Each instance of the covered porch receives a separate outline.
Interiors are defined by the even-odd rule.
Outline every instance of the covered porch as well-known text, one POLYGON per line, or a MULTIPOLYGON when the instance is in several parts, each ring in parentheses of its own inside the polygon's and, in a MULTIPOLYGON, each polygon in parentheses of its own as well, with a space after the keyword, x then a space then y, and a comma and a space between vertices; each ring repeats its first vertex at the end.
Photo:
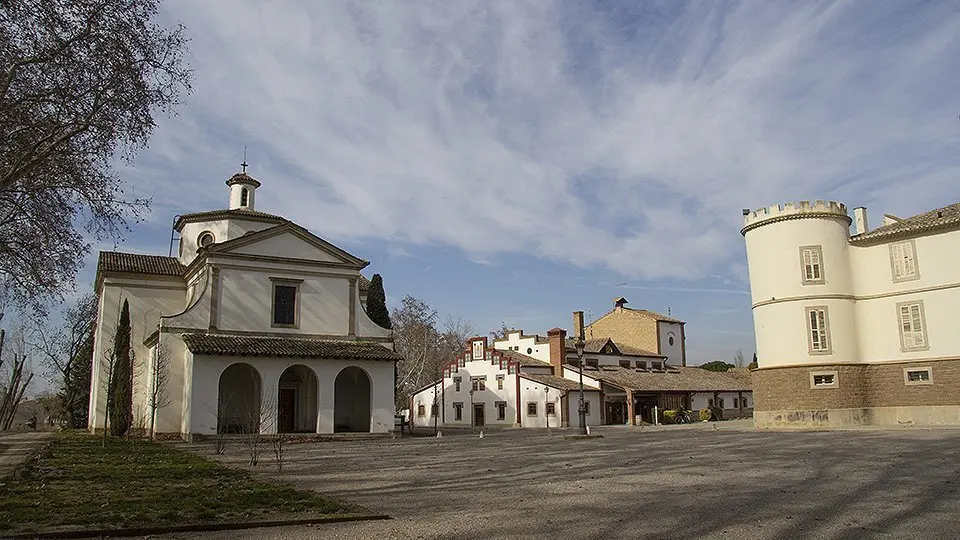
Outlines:
POLYGON ((380 344, 280 338, 227 337, 208 334, 187 334, 182 337, 188 349, 187 362, 192 366, 193 380, 187 398, 189 414, 184 415, 183 433, 194 435, 246 433, 294 433, 313 434, 390 432, 394 426, 394 363, 399 355, 380 344))

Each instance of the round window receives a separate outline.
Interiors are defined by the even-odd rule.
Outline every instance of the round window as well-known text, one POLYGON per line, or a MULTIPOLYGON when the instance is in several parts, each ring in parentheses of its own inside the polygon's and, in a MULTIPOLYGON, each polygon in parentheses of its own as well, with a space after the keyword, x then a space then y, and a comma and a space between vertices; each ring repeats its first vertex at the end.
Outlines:
POLYGON ((214 243, 214 237, 212 233, 208 232, 204 232, 199 236, 198 241, 198 247, 206 247, 214 243))
POLYGON ((532 348, 528 348, 527 350, 527 354, 532 354, 533 351, 532 348))
POLYGON ((674 344, 674 338, 675 337, 671 336, 668 338, 668 342, 670 346, 673 346, 674 344))

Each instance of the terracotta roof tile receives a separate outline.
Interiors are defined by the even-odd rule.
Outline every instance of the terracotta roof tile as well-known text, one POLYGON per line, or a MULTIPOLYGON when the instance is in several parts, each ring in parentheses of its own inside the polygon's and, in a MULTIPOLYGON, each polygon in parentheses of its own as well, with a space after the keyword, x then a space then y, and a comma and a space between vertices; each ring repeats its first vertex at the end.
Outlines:
POLYGON ((615 386, 641 392, 659 392, 739 391, 752 391, 751 374, 746 370, 733 370, 726 372, 713 372, 693 367, 672 368, 665 372, 642 372, 616 366, 602 366, 598 369, 585 369, 583 374, 615 386))
MULTIPOLYGON (((551 375, 534 374, 526 373, 521 373, 520 377, 528 379, 557 389, 566 390, 579 390, 579 382, 564 378, 551 375)), ((599 391, 598 388, 592 387, 585 383, 584 386, 584 391, 599 391)))
POLYGON ((511 360, 522 366, 550 366, 549 362, 546 362, 516 351, 504 350, 497 350, 502 356, 511 360))
POLYGON ((334 359, 379 360, 402 360, 401 355, 376 342, 324 340, 293 338, 270 337, 236 336, 217 334, 184 334, 182 338, 191 352, 197 354, 232 356, 283 357, 334 359))
MULTIPOLYGON (((618 349, 623 356, 635 356, 659 358, 666 358, 666 356, 635 347, 618 343, 610 338, 595 338, 584 341, 584 353, 589 354, 602 354, 603 347, 609 342, 612 342, 614 346, 618 349)), ((575 352, 575 339, 571 338, 566 338, 566 348, 567 352, 575 352)), ((616 356, 616 352, 607 353, 616 356)))
POLYGON ((289 220, 277 215, 251 210, 241 208, 239 209, 224 209, 193 213, 185 214, 178 216, 173 228, 179 231, 185 223, 191 222, 215 220, 230 218, 250 218, 269 221, 279 224, 287 223, 289 220))
POLYGON ((960 203, 955 203, 944 207, 903 219, 897 222, 877 228, 871 231, 850 237, 850 242, 854 244, 904 237, 923 232, 960 226, 960 203))
POLYGON ((104 272, 116 272, 176 276, 182 276, 185 268, 176 257, 105 251, 101 251, 98 260, 98 275, 104 272))

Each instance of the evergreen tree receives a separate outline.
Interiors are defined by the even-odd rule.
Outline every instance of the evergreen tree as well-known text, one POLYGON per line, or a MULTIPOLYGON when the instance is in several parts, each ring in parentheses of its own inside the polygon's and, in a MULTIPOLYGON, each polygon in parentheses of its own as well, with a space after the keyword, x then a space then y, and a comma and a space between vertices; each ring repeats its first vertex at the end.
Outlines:
POLYGON ((699 366, 700 368, 708 371, 719 372, 725 372, 734 367, 736 367, 732 364, 718 360, 703 364, 699 366))
POLYGON ((373 274, 367 294, 367 302, 366 311, 371 320, 383 328, 390 329, 392 328, 389 312, 386 306, 386 301, 382 278, 379 274, 373 274))
POLYGON ((114 342, 114 365, 111 379, 109 417, 111 434, 115 436, 123 436, 132 425, 132 368, 130 344, 131 327, 128 301, 124 300, 114 342))
POLYGON ((758 366, 757 358, 757 354, 755 353, 754 352, 752 361, 748 366, 749 369, 756 369, 758 366))
POLYGON ((93 334, 92 329, 87 335, 81 347, 72 361, 64 378, 64 384, 59 396, 69 427, 79 429, 87 427, 93 353, 93 334))

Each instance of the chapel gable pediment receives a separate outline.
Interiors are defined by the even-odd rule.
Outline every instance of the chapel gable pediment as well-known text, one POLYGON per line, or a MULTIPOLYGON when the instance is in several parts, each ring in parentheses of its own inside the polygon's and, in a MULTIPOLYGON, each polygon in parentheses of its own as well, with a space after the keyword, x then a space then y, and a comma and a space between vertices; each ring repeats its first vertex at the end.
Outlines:
POLYGON ((243 255, 277 258, 305 260, 355 267, 360 269, 368 265, 367 261, 354 256, 304 229, 292 223, 289 223, 247 234, 220 244, 215 244, 206 249, 210 255, 220 254, 243 255))

